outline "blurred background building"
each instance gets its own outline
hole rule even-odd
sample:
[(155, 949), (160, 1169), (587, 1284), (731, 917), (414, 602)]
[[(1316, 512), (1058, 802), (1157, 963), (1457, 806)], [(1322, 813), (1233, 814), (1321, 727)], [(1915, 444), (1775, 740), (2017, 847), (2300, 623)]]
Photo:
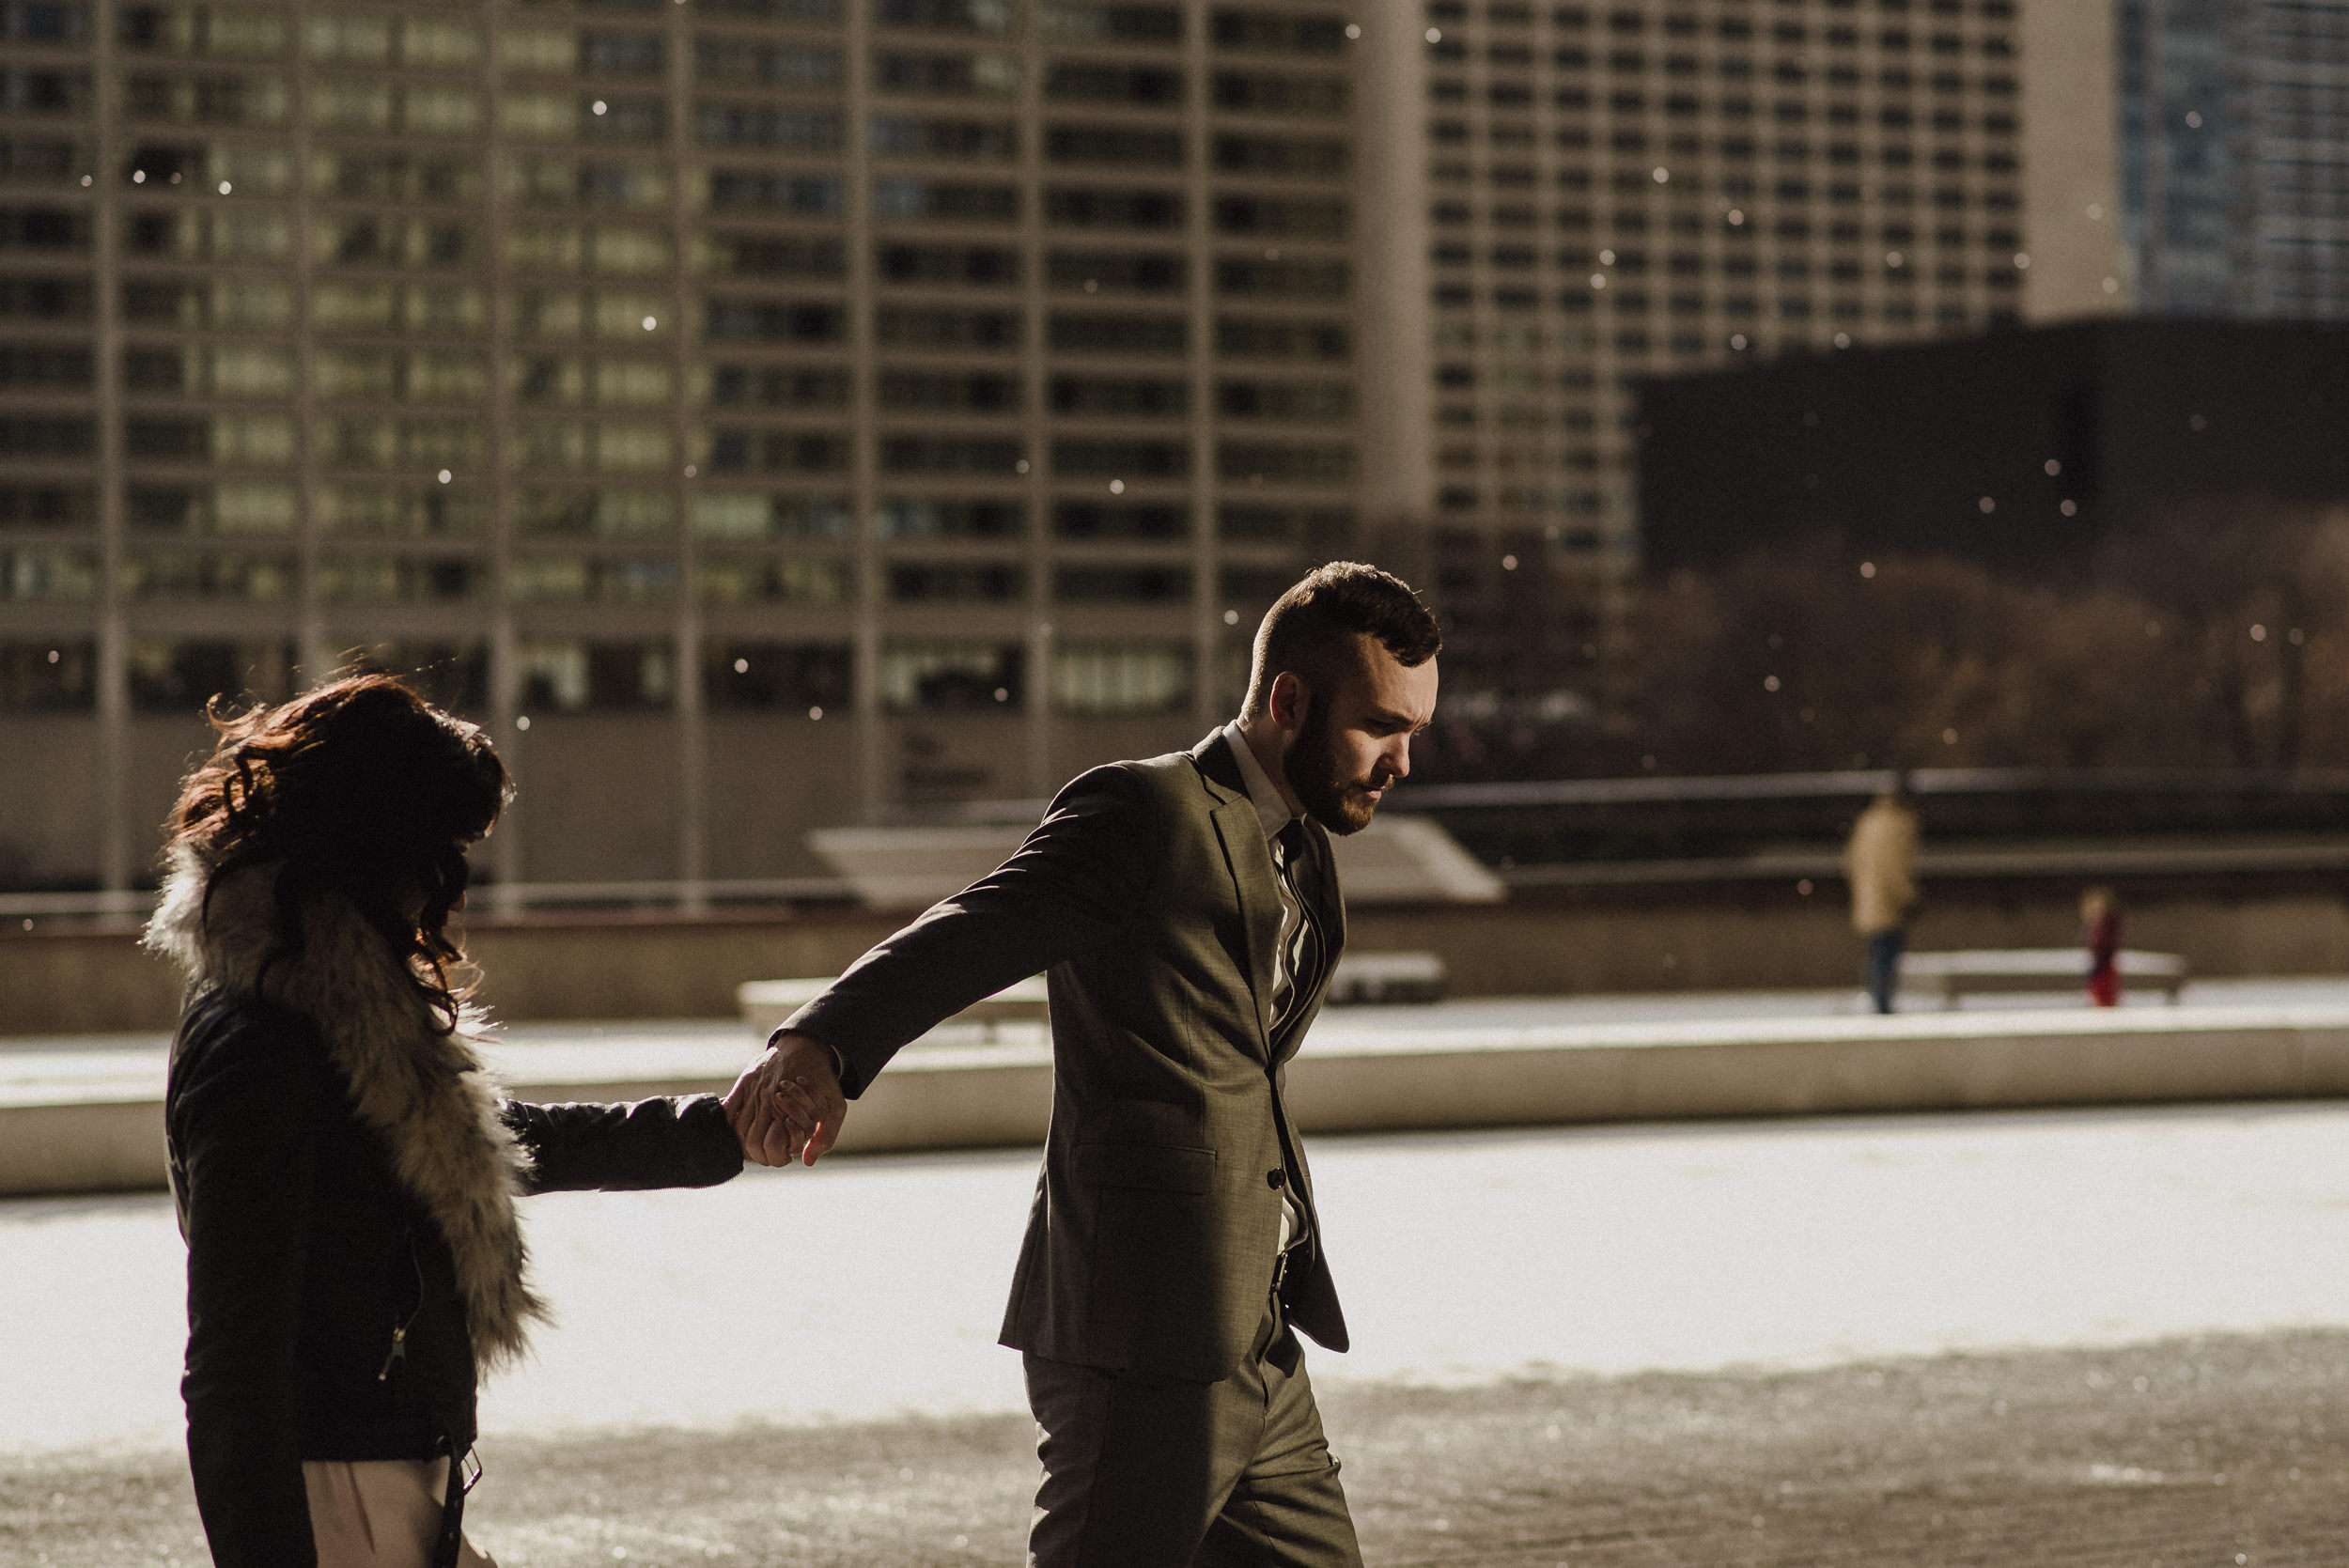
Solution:
[(2156, 314), (2323, 319), (2349, 318), (2349, 0), (2123, 0), (2119, 7), (2121, 145), (2125, 236), (2141, 308)]
[[(1642, 564), (1638, 388), (1670, 377), (1836, 376), (1860, 355), (2116, 313), (2339, 315), (2349, 0), (1398, 0), (1373, 9), (1317, 0), (0, 0), (0, 886), (128, 888), (139, 881), (210, 693), (281, 696), (356, 651), (406, 670), (491, 726), (524, 786), (489, 857), (503, 882), (773, 883), (816, 873), (809, 829), (1045, 792), (1089, 762), (1186, 743), (1233, 706), (1259, 613), (1303, 565), (1345, 552), (1380, 560), (1420, 584), (1447, 624), (1446, 719), (1550, 737), (1491, 768), (1563, 768), (1622, 705), (1642, 658), (1626, 630)], [(1435, 773), (1486, 768), (1474, 736), (1429, 748)]]
[(1185, 744), (1231, 706), (1255, 617), (1306, 559), (1355, 527), (1354, 77), (1346, 18), (1327, 8), (1034, 0), (605, 0), (599, 4), (188, 5), (7, 0), (0, 16), (0, 883), (123, 887), (145, 874), (173, 779), (207, 737), (194, 715), (213, 691), (277, 697), (363, 649), (490, 723), (524, 790), (491, 855), (504, 881), (785, 879), (811, 870), (805, 831), (920, 801), (1041, 793), (1088, 761)]
[(1377, 29), (1365, 43), (1372, 94), (1394, 112), (1365, 127), (1366, 206), (1383, 217), (1363, 235), (1369, 359), (1366, 499), (1375, 516), (1406, 521), (1378, 543), (1437, 598), (1451, 638), (1450, 692), (1485, 707), (1587, 708), (1612, 638), (1610, 606), (1641, 563), (1636, 387), (1641, 380), (1878, 344), (1966, 336), (2001, 326), (2119, 309), (2110, 83), (2082, 62), (2111, 54), (2114, 21), (2102, 6), (1974, 0), (1547, 5), (1430, 0), (1412, 27)]
[(2328, 324), (2130, 318), (2014, 330), (1969, 339), (1785, 361), (1739, 372), (1659, 379), (1642, 385), (1641, 459), (1643, 554), (1652, 570), (1720, 567), (1755, 550), (1831, 535), (1851, 553), (1952, 557), (2031, 575), (2080, 576), (2104, 548), (2152, 550), (2153, 527), (2188, 507), (2257, 496), (2277, 506), (2349, 504), (2349, 446), (2337, 434), (2349, 398), (2349, 329)]

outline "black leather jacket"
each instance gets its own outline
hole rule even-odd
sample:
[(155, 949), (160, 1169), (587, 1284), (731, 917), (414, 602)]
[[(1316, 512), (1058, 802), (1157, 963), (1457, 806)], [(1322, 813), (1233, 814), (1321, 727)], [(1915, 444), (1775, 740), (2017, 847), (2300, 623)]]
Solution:
[[(316, 1561), (301, 1461), (409, 1459), (464, 1452), (474, 1437), (475, 1367), (450, 1250), (438, 1226), (397, 1179), (382, 1138), (356, 1118), (315, 1022), (249, 995), (201, 1000), (183, 1018), (164, 1099), (168, 1153), (189, 1247), (189, 1343), (183, 1385), (194, 1489), (216, 1564), (308, 1568)], [(531, 1190), (711, 1186), (739, 1172), (740, 1150), (716, 1097), (698, 1095), (623, 1104), (508, 1105), (504, 1118), (536, 1160)]]

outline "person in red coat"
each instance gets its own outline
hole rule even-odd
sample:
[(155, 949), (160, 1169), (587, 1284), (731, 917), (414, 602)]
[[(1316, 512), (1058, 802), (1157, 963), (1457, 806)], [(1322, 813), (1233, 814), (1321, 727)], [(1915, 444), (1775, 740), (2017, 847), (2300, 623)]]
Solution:
[(2094, 886), (2084, 893), (2080, 908), (2090, 963), (2085, 985), (2092, 1006), (2114, 1007), (2120, 1002), (2120, 978), (2117, 960), (2121, 945), (2122, 915), (2111, 889)]

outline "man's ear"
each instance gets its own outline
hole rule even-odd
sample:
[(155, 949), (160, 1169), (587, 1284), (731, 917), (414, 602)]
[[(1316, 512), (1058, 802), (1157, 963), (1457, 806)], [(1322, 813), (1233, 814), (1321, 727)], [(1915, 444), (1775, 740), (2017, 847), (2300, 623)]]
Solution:
[(1302, 681), (1294, 671), (1283, 671), (1277, 675), (1270, 690), (1268, 710), (1276, 726), (1283, 730), (1292, 731), (1301, 728), (1306, 709), (1308, 693)]

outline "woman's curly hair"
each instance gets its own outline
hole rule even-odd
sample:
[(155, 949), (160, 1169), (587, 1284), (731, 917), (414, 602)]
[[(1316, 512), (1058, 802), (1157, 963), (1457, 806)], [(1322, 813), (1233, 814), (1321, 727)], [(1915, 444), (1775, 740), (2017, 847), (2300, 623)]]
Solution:
[(433, 707), (401, 679), (373, 673), (343, 676), (283, 704), (231, 716), (216, 706), (209, 715), (221, 738), (212, 756), (189, 775), (167, 824), (173, 847), (191, 849), (210, 872), (207, 898), (224, 875), (241, 868), (275, 864), (273, 890), (282, 957), (300, 953), (303, 909), (321, 893), (340, 893), (391, 943), (448, 1030), (455, 1029), (459, 1004), (446, 967), (463, 956), (445, 927), (470, 879), (464, 846), (485, 835), (513, 791), (509, 775), (483, 730)]

